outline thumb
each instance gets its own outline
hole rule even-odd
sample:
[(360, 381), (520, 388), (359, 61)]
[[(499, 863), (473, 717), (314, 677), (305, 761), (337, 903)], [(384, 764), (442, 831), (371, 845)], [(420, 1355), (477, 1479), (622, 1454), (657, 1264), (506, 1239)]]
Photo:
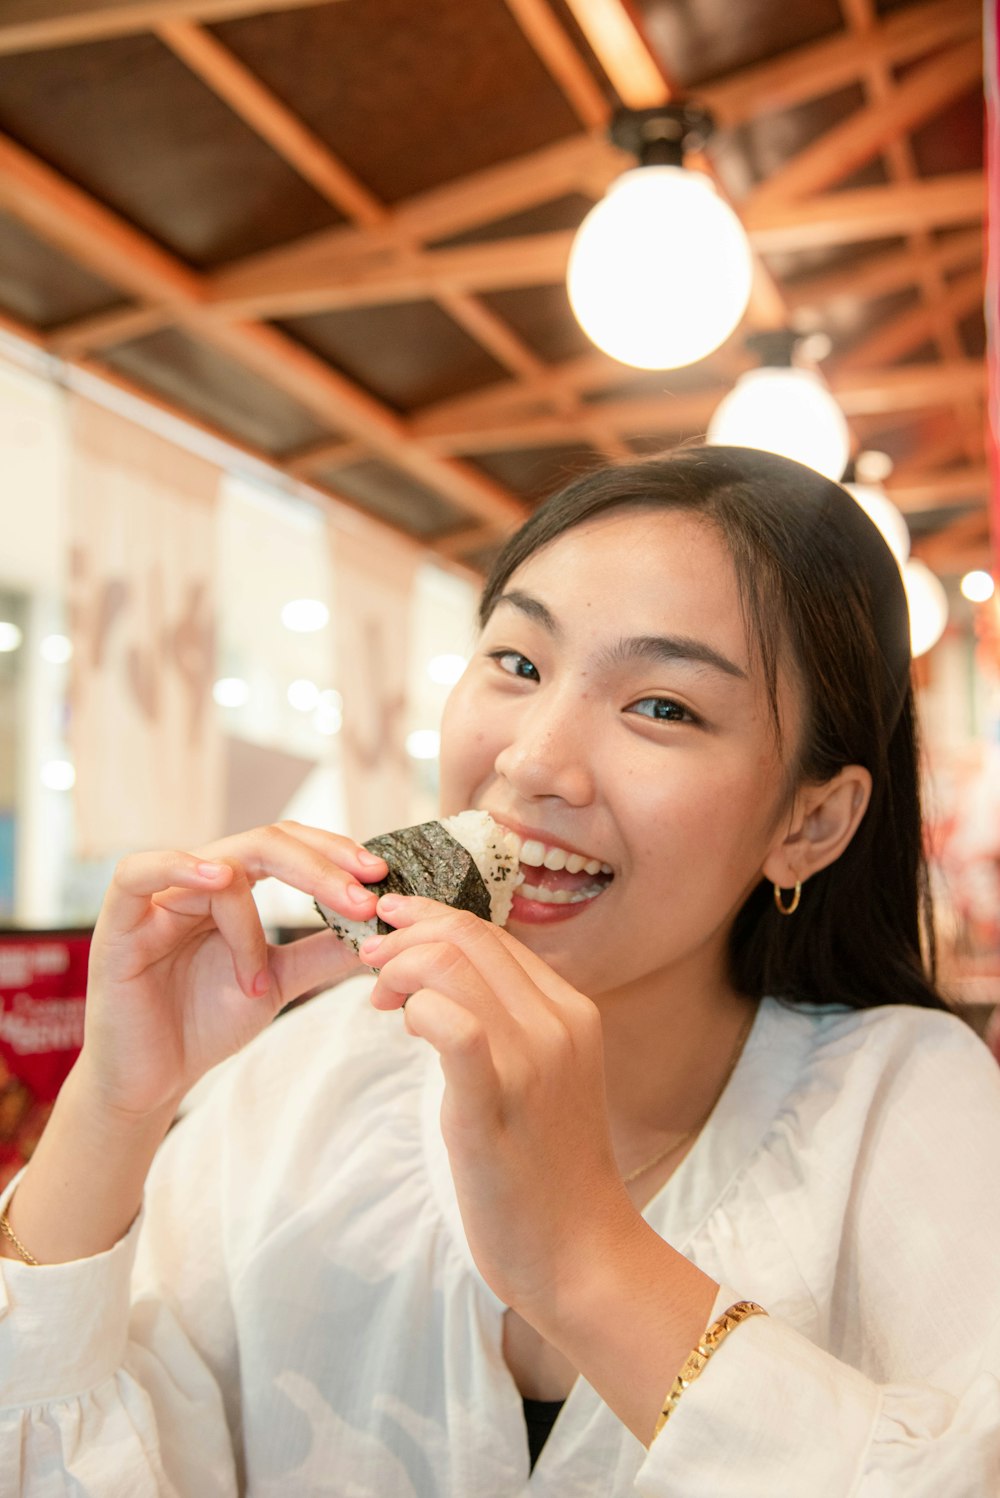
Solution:
[(338, 938), (332, 930), (324, 929), (288, 944), (269, 948), (269, 965), (276, 1012), (307, 992), (319, 987), (333, 986), (352, 975), (370, 970), (359, 958), (350, 944)]

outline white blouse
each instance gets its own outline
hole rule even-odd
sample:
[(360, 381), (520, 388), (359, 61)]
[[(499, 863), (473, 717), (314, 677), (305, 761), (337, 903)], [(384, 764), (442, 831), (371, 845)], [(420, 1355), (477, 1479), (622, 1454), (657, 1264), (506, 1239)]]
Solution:
[(0, 1258), (0, 1495), (36, 1498), (233, 1498), (543, 1498), (982, 1498), (1000, 1491), (1000, 1075), (982, 1043), (955, 1017), (898, 1006), (859, 1012), (791, 1011), (768, 999), (709, 1127), (645, 1214), (654, 1228), (722, 1285), (715, 1310), (747, 1297), (769, 1308), (728, 1337), (648, 1453), (585, 1382), (578, 1379), (531, 1476), (521, 1401), (501, 1354), (503, 1307), (474, 1268), (461, 1223), (438, 1123), (443, 1079), (435, 1052), (366, 1002), (371, 979), (357, 977), (286, 1015), (221, 1070), (165, 1141), (152, 1167), (141, 1216), (114, 1249), (87, 1260), (38, 1268)]

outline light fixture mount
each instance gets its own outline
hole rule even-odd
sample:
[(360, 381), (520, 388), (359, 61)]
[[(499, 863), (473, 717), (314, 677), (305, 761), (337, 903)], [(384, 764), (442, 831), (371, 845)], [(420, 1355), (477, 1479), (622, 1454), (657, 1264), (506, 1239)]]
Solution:
[(682, 166), (685, 152), (701, 150), (714, 131), (714, 121), (710, 111), (692, 103), (672, 103), (644, 109), (623, 109), (616, 112), (609, 126), (609, 135), (612, 143), (636, 157), (640, 166), (659, 165)]

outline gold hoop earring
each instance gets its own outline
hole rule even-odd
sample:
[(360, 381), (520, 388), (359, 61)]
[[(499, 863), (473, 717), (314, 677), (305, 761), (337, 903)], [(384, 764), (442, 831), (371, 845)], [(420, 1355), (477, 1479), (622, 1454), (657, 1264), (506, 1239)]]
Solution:
[(792, 900), (787, 906), (783, 902), (782, 887), (775, 883), (773, 889), (775, 906), (781, 915), (790, 917), (797, 909), (800, 902), (802, 886), (801, 881), (797, 881), (795, 885)]

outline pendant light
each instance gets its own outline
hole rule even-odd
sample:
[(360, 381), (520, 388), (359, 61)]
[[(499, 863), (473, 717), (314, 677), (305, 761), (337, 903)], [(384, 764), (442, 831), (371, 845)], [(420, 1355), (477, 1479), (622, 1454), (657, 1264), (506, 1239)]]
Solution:
[(906, 564), (910, 551), (910, 533), (905, 517), (891, 500), (881, 481), (891, 473), (893, 465), (887, 454), (865, 449), (857, 454), (844, 477), (842, 484), (878, 528), (901, 568)]
[(840, 479), (848, 462), (850, 437), (847, 421), (818, 371), (795, 363), (800, 337), (790, 330), (777, 330), (752, 334), (745, 342), (762, 360), (761, 367), (742, 374), (714, 412), (708, 426), (707, 439), (710, 443), (763, 449), (798, 461), (832, 479)]
[(930, 650), (942, 636), (948, 621), (948, 602), (946, 590), (940, 581), (927, 565), (920, 560), (910, 559), (904, 565), (902, 573), (909, 611), (912, 655), (915, 659)]
[(614, 181), (601, 201), (587, 215), (575, 236), (568, 264), (567, 287), (571, 308), (587, 336), (603, 351), (623, 363), (643, 369), (669, 369), (690, 364), (708, 355), (728, 337), (745, 313), (754, 271), (749, 243), (739, 220), (705, 173), (684, 168), (684, 151), (702, 148), (713, 127), (707, 111), (687, 104), (618, 112), (610, 128), (611, 141), (637, 157), (639, 164)]

